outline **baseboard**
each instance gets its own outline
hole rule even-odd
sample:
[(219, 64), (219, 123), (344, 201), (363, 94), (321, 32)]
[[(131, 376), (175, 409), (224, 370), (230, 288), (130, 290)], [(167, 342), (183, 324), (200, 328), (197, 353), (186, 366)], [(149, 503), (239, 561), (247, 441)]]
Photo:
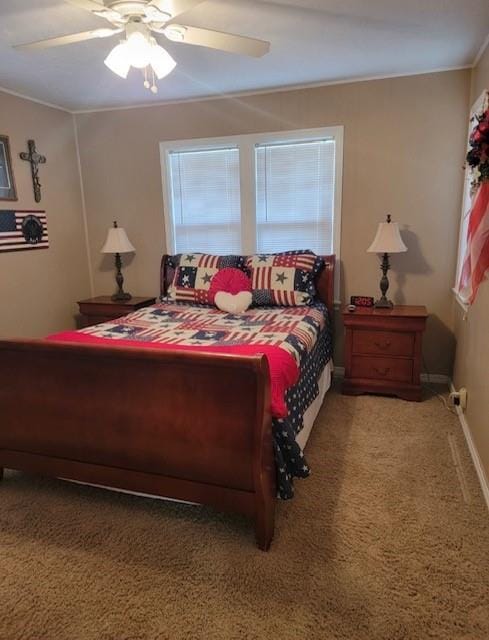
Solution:
[[(448, 387), (450, 384), (450, 379), (448, 375), (442, 374), (430, 374), (422, 373), (420, 377), (421, 377), (421, 382), (427, 383), (438, 384), (443, 384)], [(344, 377), (345, 370), (344, 367), (336, 366), (334, 368), (334, 376), (338, 378)]]
[[(487, 507), (489, 510), (489, 482), (484, 469), (478, 452), (476, 447), (467, 421), (465, 415), (460, 407), (455, 407), (467, 444), (480, 484)], [(450, 382), (450, 389), (452, 392), (456, 390), (452, 382)]]
[(427, 383), (442, 384), (448, 387), (450, 386), (450, 379), (448, 375), (442, 374), (435, 374), (421, 373), (420, 378), (422, 383)]

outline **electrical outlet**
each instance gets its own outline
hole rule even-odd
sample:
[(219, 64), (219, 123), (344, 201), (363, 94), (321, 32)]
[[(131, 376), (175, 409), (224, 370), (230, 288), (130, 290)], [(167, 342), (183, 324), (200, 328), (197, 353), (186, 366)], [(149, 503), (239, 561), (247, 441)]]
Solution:
[(465, 410), (467, 405), (467, 389), (463, 387), (458, 391), (451, 392), (449, 396), (451, 402), (455, 407), (459, 406), (463, 410)]

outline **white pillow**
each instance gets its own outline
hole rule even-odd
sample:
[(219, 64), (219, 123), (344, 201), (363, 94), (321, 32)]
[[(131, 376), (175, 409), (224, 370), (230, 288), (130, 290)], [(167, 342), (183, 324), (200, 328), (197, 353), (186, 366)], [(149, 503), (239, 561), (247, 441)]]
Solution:
[(251, 304), (252, 300), (252, 293), (248, 291), (242, 291), (234, 295), (224, 291), (220, 291), (215, 294), (215, 305), (221, 310), (229, 313), (238, 314), (245, 312)]

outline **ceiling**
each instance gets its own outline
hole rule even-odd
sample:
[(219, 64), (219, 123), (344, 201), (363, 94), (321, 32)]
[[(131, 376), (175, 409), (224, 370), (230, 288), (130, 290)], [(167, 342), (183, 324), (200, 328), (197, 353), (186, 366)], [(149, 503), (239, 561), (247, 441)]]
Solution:
[(106, 26), (108, 22), (59, 0), (0, 0), (0, 87), (74, 111), (143, 104), (282, 87), (371, 77), (410, 74), (472, 65), (489, 31), (489, 0), (290, 0), (208, 0), (177, 19), (191, 26), (212, 28), (271, 41), (271, 52), (263, 58), (255, 59), (168, 41), (162, 37), (161, 42), (178, 63), (174, 72), (159, 82), (159, 94), (153, 95), (142, 87), (141, 72), (133, 69), (125, 81), (106, 68), (102, 62), (118, 38), (93, 40), (54, 49), (31, 52), (14, 51), (11, 45)]

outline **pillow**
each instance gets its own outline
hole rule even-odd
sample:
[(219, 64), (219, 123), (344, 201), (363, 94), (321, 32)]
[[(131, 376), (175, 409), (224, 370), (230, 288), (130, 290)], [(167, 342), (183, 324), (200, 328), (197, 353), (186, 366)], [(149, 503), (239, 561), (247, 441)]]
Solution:
[(239, 314), (243, 313), (248, 309), (252, 302), (252, 293), (249, 291), (243, 291), (233, 294), (224, 291), (220, 291), (215, 294), (214, 302), (217, 308), (231, 314)]
[(229, 267), (239, 268), (243, 266), (243, 257), (234, 255), (221, 256), (198, 253), (187, 253), (174, 256), (175, 272), (174, 277), (168, 291), (169, 300), (203, 304), (212, 304), (209, 294), (210, 284), (214, 275), (222, 269)]
[(217, 292), (222, 291), (232, 294), (236, 294), (242, 291), (246, 291), (251, 292), (252, 288), (250, 279), (244, 271), (238, 268), (227, 267), (220, 270), (212, 279), (209, 290), (209, 295), (211, 302)]
[(322, 267), (323, 259), (310, 251), (290, 251), (274, 254), (262, 254), (248, 256), (245, 263), (251, 277), (253, 290), (253, 303), (258, 306), (302, 306), (312, 304), (316, 292), (314, 283), (314, 279)]
[(251, 282), (250, 278), (241, 270), (236, 268), (224, 268), (217, 273), (212, 279), (209, 291), (209, 298), (220, 310), (235, 314), (244, 313), (252, 303)]

